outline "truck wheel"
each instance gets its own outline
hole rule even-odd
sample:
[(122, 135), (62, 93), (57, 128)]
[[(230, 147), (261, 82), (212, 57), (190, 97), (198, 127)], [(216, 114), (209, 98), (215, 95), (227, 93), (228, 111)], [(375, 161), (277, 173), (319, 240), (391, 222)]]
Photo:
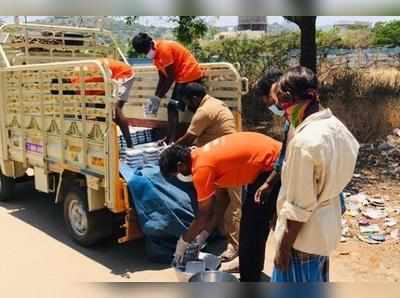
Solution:
[(2, 174), (0, 170), (0, 201), (7, 201), (13, 199), (14, 193), (15, 184), (15, 180)]
[(112, 222), (111, 213), (107, 210), (101, 210), (90, 212), (88, 211), (88, 207), (86, 191), (84, 188), (73, 186), (67, 191), (64, 201), (64, 219), (68, 230), (74, 240), (82, 246), (91, 246), (110, 236), (112, 232)]

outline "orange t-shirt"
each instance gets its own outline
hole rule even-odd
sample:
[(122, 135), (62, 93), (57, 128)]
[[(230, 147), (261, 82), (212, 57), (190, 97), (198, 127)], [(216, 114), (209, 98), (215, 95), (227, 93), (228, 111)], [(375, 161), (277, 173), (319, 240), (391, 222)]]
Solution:
[[(108, 58), (100, 58), (99, 61), (104, 63), (109, 69), (111, 73), (111, 79), (116, 80), (125, 80), (130, 78), (134, 76), (135, 74), (133, 67), (122, 62), (114, 59)], [(102, 77), (92, 76), (94, 77), (86, 77), (84, 81), (86, 83), (99, 83), (104, 81)], [(104, 91), (100, 90), (86, 90), (85, 95), (104, 95)], [(94, 65), (89, 65), (86, 70), (91, 71), (96, 71), (98, 66)], [(79, 84), (79, 76), (74, 76), (71, 80), (73, 84)], [(79, 94), (79, 91), (76, 93)]]
[(185, 83), (195, 81), (200, 79), (203, 75), (202, 69), (199, 64), (189, 50), (179, 43), (174, 41), (160, 40), (155, 43), (155, 56), (153, 62), (157, 69), (165, 74), (166, 67), (172, 65), (174, 70), (175, 78), (175, 82), (180, 83)]
[(193, 181), (197, 194), (197, 198), (199, 202), (209, 199), (215, 194), (217, 188), (237, 187), (246, 185), (254, 182), (258, 175), (263, 172), (272, 171), (275, 163), (279, 156), (281, 148), (281, 143), (269, 137), (262, 134), (250, 132), (240, 132), (227, 135), (219, 138), (203, 146), (192, 151), (192, 171)]
[[(114, 80), (125, 80), (130, 78), (134, 76), (135, 74), (133, 67), (122, 62), (114, 59), (108, 58), (102, 58), (97, 60), (104, 63), (109, 69), (111, 73), (111, 78)], [(86, 83), (88, 83), (103, 82), (103, 78), (101, 77), (87, 77), (85, 80)], [(87, 70), (91, 71), (95, 71), (98, 67), (94, 65), (88, 65)], [(75, 83), (79, 83), (79, 76), (75, 76), (77, 77), (72, 78), (72, 82)]]

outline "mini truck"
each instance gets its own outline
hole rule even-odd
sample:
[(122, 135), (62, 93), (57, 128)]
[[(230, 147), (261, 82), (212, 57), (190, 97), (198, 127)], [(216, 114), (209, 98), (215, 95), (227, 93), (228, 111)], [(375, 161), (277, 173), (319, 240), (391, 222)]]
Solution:
[[(116, 87), (106, 66), (98, 58), (111, 57), (128, 63), (110, 32), (103, 29), (25, 24), (7, 24), (0, 27), (0, 201), (13, 201), (16, 185), (22, 181), (33, 180), (34, 187), (37, 191), (54, 194), (55, 203), (64, 205), (64, 218), (68, 232), (80, 245), (89, 246), (112, 235), (112, 216), (119, 216), (122, 220), (123, 236), (118, 239), (120, 243), (143, 237), (126, 183), (119, 173), (119, 142), (118, 129), (113, 121), (116, 99)], [(136, 77), (124, 112), (133, 125), (155, 128), (165, 125), (167, 118), (167, 100), (163, 99), (158, 115), (150, 118), (144, 116), (144, 105), (149, 97), (154, 94), (158, 79), (158, 71), (152, 66), (135, 66)], [(209, 94), (225, 101), (234, 113), (239, 130), (241, 127), (241, 97), (248, 89), (247, 79), (241, 77), (233, 65), (226, 63), (201, 64), (205, 72), (205, 81)], [(103, 82), (85, 83), (85, 77), (101, 77)], [(182, 121), (190, 121), (191, 114), (187, 112), (180, 115)], [(79, 77), (79, 83), (70, 82), (73, 77)]]

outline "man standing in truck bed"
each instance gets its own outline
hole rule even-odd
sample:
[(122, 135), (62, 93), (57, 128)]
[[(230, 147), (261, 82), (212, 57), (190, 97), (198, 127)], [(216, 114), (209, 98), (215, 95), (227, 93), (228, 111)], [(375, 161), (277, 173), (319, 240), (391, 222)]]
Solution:
[[(118, 87), (117, 94), (118, 98), (116, 106), (116, 114), (114, 120), (121, 130), (125, 140), (128, 148), (133, 148), (133, 145), (129, 130), (129, 122), (125, 117), (122, 110), (124, 106), (128, 99), (131, 88), (132, 88), (135, 74), (133, 67), (122, 62), (114, 59), (108, 58), (99, 59), (99, 61), (105, 64), (111, 73), (111, 79), (117, 83)], [(86, 77), (84, 80), (85, 83), (90, 83), (103, 82), (103, 78), (99, 76), (99, 77), (94, 76), (92, 77)], [(104, 95), (104, 90), (86, 90), (86, 95)], [(72, 83), (79, 84), (79, 76), (72, 77)], [(96, 67), (84, 67), (84, 70), (95, 71), (97, 70)]]
[(177, 129), (179, 121), (179, 116), (178, 111), (185, 111), (186, 107), (182, 99), (182, 90), (185, 85), (192, 82), (201, 82), (203, 75), (201, 67), (189, 50), (179, 43), (174, 41), (162, 40), (154, 41), (150, 36), (145, 33), (140, 33), (132, 39), (132, 45), (136, 52), (140, 54), (145, 54), (148, 58), (152, 60), (159, 72), (159, 79), (154, 98), (153, 96), (149, 101), (158, 101), (166, 95), (174, 82), (175, 84), (171, 98), (168, 104), (168, 143), (172, 142), (176, 140)]

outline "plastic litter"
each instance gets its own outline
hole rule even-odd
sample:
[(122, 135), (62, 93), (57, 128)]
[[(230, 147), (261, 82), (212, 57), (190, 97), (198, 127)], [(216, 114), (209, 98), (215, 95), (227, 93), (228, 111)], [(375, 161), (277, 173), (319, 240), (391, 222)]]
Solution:
[(379, 207), (382, 207), (386, 204), (385, 203), (384, 199), (378, 198), (370, 198), (369, 201), (371, 205)]
[(362, 213), (363, 215), (371, 219), (381, 219), (387, 217), (388, 215), (387, 211), (385, 209), (381, 209), (369, 207), (362, 211)]
[(371, 234), (373, 235), (369, 235), (369, 239), (371, 239), (375, 241), (382, 242), (384, 242), (386, 240), (385, 235), (381, 234)]
[(385, 218), (384, 222), (384, 226), (388, 227), (392, 227), (396, 225), (397, 224), (397, 220), (393, 218)]
[(367, 236), (364, 236), (360, 234), (357, 235), (357, 236), (359, 239), (360, 240), (369, 244), (378, 244), (382, 243), (381, 241), (377, 241), (372, 239)]
[(370, 224), (369, 220), (365, 218), (360, 218), (358, 223), (360, 224), (358, 225), (365, 226), (366, 226)]
[(376, 233), (380, 233), (381, 231), (380, 227), (376, 224), (371, 224), (373, 225), (361, 226), (360, 227), (360, 232), (363, 234), (369, 234)]

